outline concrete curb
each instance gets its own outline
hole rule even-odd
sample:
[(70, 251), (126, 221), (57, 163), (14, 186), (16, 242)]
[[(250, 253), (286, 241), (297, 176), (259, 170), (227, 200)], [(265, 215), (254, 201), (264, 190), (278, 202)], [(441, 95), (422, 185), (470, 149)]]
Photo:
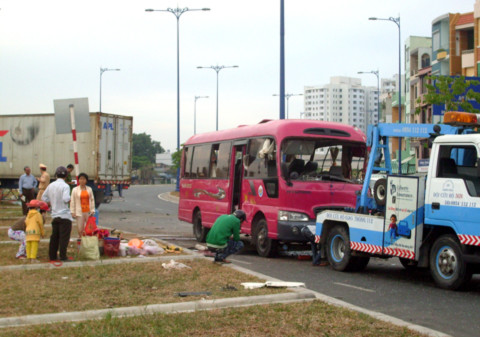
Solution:
[(95, 261), (77, 261), (65, 263), (59, 266), (56, 266), (51, 263), (27, 264), (22, 265), (18, 265), (4, 266), (0, 267), (0, 271), (19, 270), (28, 270), (49, 269), (68, 268), (90, 266), (110, 265), (114, 265), (126, 263), (138, 263), (159, 262), (163, 262), (173, 260), (192, 260), (200, 258), (199, 256), (189, 255), (172, 255), (170, 256), (149, 257), (141, 258), (137, 257), (129, 258), (118, 258), (105, 260)]
[(164, 201), (173, 203), (178, 204), (179, 202), (179, 198), (170, 195), (170, 192), (166, 192), (161, 194), (160, 194), (157, 196), (159, 199)]
[(193, 312), (201, 310), (209, 310), (221, 308), (240, 307), (246, 307), (255, 305), (281, 303), (286, 303), (304, 301), (311, 301), (315, 299), (313, 292), (303, 290), (303, 292), (287, 293), (272, 295), (267, 295), (227, 298), (212, 300), (203, 300), (188, 302), (171, 303), (119, 308), (94, 310), (77, 312), (72, 312), (23, 316), (0, 318), (0, 328), (16, 327), (29, 325), (33, 325), (57, 323), (68, 321), (81, 321), (97, 319), (103, 319), (108, 313), (115, 317), (128, 317), (140, 315), (159, 313), (164, 313), (168, 314), (186, 312)]

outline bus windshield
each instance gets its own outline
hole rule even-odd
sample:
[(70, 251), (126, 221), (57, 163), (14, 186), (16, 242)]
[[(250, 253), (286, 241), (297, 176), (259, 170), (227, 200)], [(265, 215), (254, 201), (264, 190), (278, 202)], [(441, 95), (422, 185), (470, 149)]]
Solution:
[(361, 183), (363, 176), (365, 159), (365, 145), (356, 143), (326, 139), (295, 139), (290, 138), (283, 141), (281, 151), (282, 172), (286, 179), (293, 181), (322, 181), (326, 180), (335, 181), (343, 181), (357, 184)]

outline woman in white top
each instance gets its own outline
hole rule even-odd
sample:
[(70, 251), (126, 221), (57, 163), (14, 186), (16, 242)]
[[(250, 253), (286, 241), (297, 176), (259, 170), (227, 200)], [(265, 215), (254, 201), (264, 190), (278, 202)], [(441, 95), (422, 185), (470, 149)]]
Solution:
[(79, 182), (79, 186), (76, 186), (72, 191), (71, 195), (70, 208), (73, 218), (76, 218), (78, 233), (78, 237), (81, 238), (85, 228), (88, 218), (95, 213), (95, 203), (92, 189), (88, 186), (86, 184), (88, 180), (88, 176), (84, 173), (80, 173), (78, 177)]

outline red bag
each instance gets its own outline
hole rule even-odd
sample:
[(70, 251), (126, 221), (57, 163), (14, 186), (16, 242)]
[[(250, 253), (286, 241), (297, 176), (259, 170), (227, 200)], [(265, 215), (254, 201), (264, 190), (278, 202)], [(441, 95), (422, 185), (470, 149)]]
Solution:
[(90, 236), (94, 236), (97, 231), (96, 218), (92, 216), (90, 216), (87, 221), (85, 228), (85, 235)]

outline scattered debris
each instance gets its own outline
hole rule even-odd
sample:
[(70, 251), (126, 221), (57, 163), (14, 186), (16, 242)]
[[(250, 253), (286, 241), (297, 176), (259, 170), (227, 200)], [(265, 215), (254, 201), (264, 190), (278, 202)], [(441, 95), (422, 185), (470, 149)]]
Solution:
[(238, 291), (238, 290), (235, 286), (229, 285), (228, 284), (220, 289), (223, 291)]
[(177, 262), (171, 259), (169, 263), (162, 263), (162, 266), (166, 269), (183, 269), (185, 268), (190, 269), (192, 268), (182, 263)]
[(180, 297), (195, 296), (210, 296), (212, 293), (208, 291), (202, 291), (200, 292), (180, 292), (176, 294), (176, 295)]
[(289, 282), (277, 281), (279, 282), (273, 281), (268, 281), (264, 283), (249, 282), (241, 283), (241, 285), (243, 285), (245, 289), (256, 289), (264, 287), (281, 288), (290, 288), (305, 287), (305, 284), (302, 282)]

